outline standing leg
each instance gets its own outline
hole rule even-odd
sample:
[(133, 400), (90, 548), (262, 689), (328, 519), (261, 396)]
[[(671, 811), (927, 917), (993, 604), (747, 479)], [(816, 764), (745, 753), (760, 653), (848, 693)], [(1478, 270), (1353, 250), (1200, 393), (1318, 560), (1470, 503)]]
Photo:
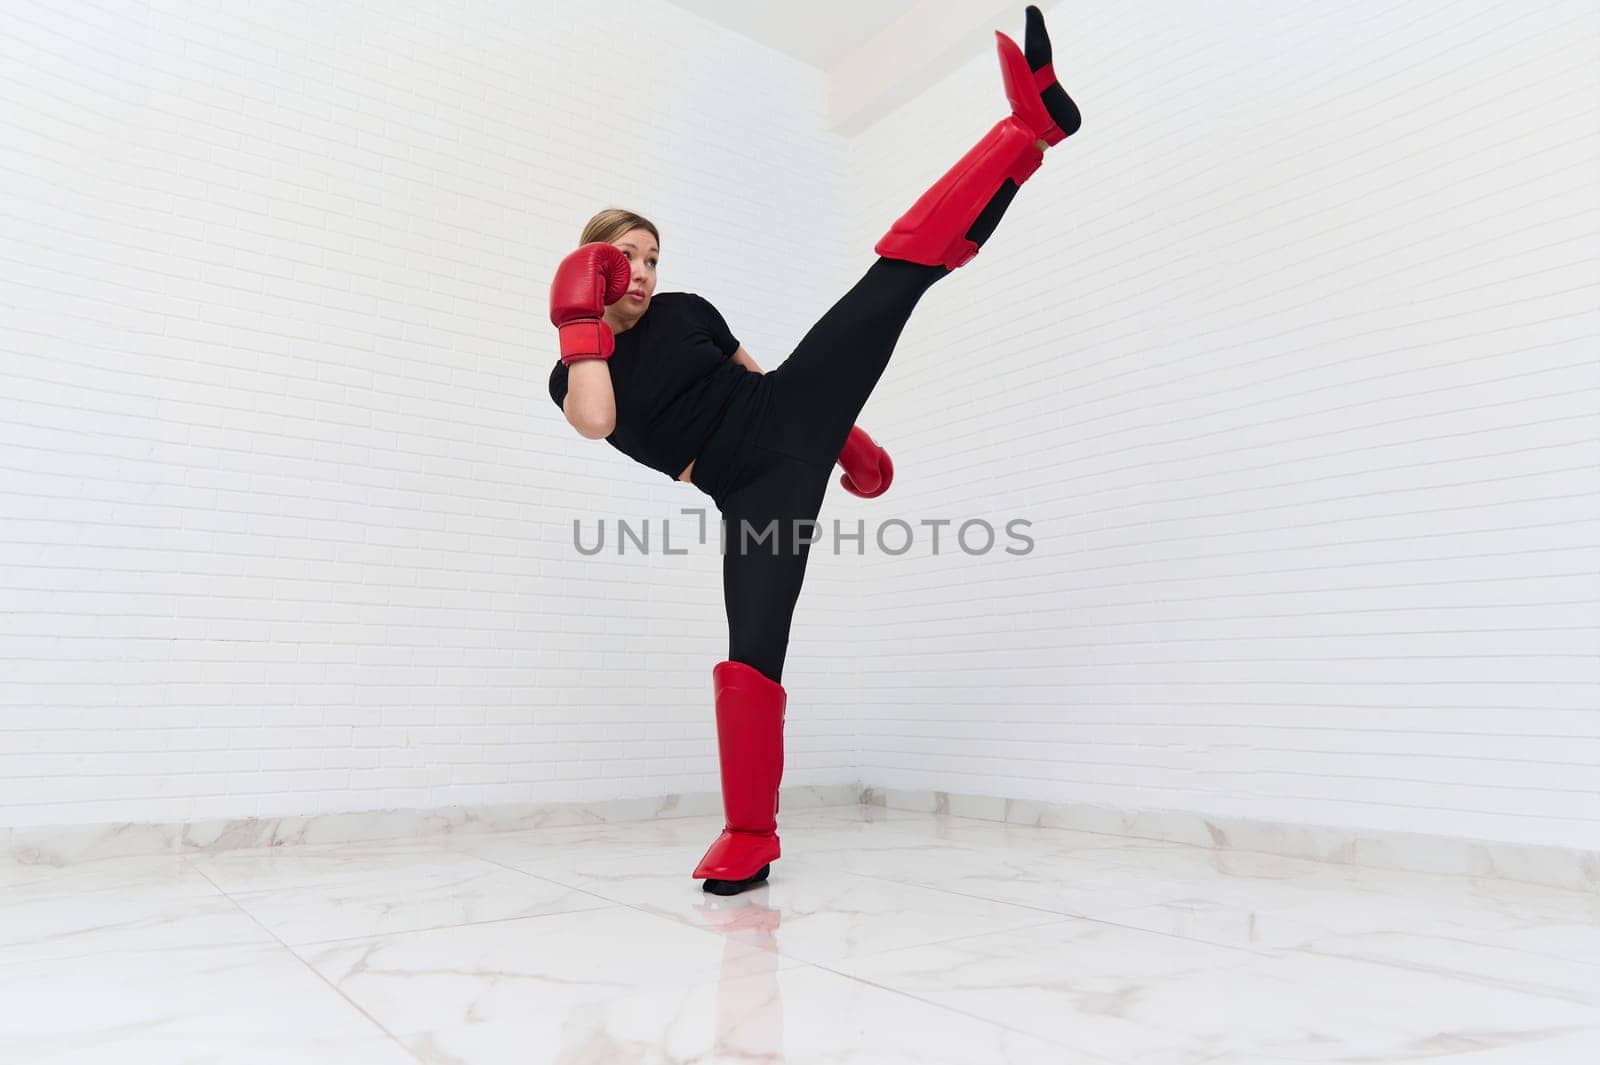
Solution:
[(755, 447), (750, 479), (728, 494), (722, 508), (725, 536), (723, 564), (724, 599), (729, 629), (729, 659), (750, 665), (775, 682), (781, 682), (792, 620), (807, 565), (811, 540), (831, 471), (831, 464), (810, 463)]
[(776, 826), (783, 762), (783, 731), (787, 694), (780, 684), (791, 624), (831, 469), (756, 447), (741, 481), (724, 499), (724, 593), (729, 629), (729, 658), (713, 668), (725, 827), (693, 872), (708, 893), (735, 894), (764, 880), (781, 851)]
[(1005, 34), (996, 32), (1004, 86), (1013, 113), (999, 122), (899, 219), (875, 246), (879, 258), (860, 281), (816, 323), (785, 362), (772, 372), (773, 415), (764, 431), (772, 446), (789, 454), (832, 465), (861, 410), (883, 372), (912, 309), (930, 285), (971, 260), (993, 232), (1024, 181), (1038, 169), (1045, 149), (1079, 130), (1080, 113), (1055, 77), (1049, 38), (1039, 8), (1027, 7), (1026, 54)]

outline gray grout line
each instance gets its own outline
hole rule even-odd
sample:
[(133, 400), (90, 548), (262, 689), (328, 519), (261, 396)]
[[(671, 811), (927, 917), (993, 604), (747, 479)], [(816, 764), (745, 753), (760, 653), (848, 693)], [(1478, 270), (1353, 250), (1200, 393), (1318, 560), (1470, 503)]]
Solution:
[(312, 965), (290, 945), (284, 941), (236, 899), (213, 880), (202, 868), (190, 866), (203, 877), (221, 894), (234, 904), (237, 909), (260, 928), (310, 972), (390, 1039), (409, 1057), (423, 1065), (428, 1065), (402, 1039)]

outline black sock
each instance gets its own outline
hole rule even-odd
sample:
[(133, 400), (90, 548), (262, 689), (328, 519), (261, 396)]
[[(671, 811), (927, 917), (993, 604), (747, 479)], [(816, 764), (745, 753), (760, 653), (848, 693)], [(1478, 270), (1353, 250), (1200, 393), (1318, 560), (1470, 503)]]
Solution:
[[(1030, 70), (1037, 71), (1052, 61), (1052, 50), (1042, 14), (1035, 5), (1026, 8), (1026, 29), (1024, 53)], [(1041, 99), (1052, 119), (1068, 137), (1081, 127), (1081, 116), (1076, 105), (1057, 81), (1041, 92)]]

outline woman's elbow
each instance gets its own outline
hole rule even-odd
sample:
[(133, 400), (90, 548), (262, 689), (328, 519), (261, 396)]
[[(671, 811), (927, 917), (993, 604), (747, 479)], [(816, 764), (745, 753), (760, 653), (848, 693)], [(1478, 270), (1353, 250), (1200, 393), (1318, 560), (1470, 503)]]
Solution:
[(570, 415), (568, 420), (583, 437), (590, 439), (602, 439), (607, 437), (615, 430), (615, 417), (611, 416), (579, 413), (575, 415)]
[(601, 439), (607, 437), (614, 431), (616, 418), (614, 405), (606, 404), (603, 408), (596, 404), (578, 402), (576, 397), (570, 394), (564, 398), (561, 407), (563, 415), (572, 427), (583, 437), (591, 439)]

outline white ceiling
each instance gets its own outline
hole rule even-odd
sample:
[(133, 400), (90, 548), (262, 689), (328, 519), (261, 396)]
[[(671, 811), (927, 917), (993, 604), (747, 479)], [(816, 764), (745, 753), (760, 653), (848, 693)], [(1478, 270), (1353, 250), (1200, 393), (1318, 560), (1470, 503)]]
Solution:
[(804, 0), (800, 3), (777, 0), (669, 0), (677, 6), (825, 71), (916, 5), (920, 0)]

